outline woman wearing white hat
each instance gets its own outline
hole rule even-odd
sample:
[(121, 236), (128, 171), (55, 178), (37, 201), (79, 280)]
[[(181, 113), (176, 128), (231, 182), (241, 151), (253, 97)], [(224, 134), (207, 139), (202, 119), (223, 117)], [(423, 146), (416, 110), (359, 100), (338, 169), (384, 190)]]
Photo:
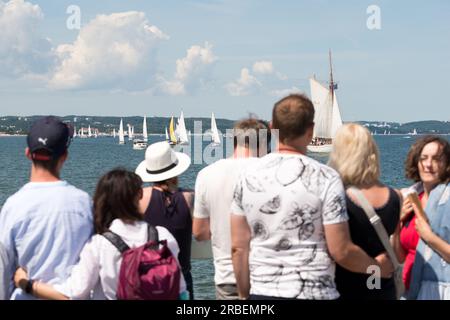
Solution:
[(178, 257), (190, 296), (193, 300), (193, 287), (190, 262), (191, 256), (192, 228), (192, 213), (194, 196), (192, 191), (183, 190), (178, 187), (178, 176), (187, 170), (191, 163), (190, 157), (184, 153), (176, 152), (172, 149), (168, 142), (156, 142), (148, 147), (145, 154), (145, 160), (140, 163), (135, 172), (139, 175), (144, 182), (152, 182), (154, 186), (144, 188), (143, 197), (140, 202), (140, 209), (144, 214), (144, 219), (149, 223), (156, 226), (162, 226), (168, 229), (173, 235), (177, 241), (180, 249)]

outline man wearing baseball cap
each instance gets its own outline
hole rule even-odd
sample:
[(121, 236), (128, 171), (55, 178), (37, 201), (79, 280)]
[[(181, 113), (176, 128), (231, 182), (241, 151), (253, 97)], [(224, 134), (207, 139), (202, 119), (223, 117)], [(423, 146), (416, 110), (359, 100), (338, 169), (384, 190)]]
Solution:
[[(82, 248), (93, 232), (92, 211), (92, 205), (89, 195), (60, 179), (60, 173), (68, 155), (68, 148), (72, 138), (73, 132), (72, 128), (56, 117), (48, 116), (40, 119), (33, 123), (27, 137), (26, 157), (31, 160), (31, 168), (30, 181), (17, 192), (7, 199), (0, 214), (0, 243), (6, 249), (8, 261), (12, 261), (6, 271), (8, 278), (12, 280), (15, 269), (19, 266), (26, 268), (31, 277), (41, 279), (52, 284), (60, 283), (69, 276), (72, 267), (77, 261)], [(11, 299), (31, 299), (33, 297), (20, 289), (13, 290), (12, 282), (9, 293)]]

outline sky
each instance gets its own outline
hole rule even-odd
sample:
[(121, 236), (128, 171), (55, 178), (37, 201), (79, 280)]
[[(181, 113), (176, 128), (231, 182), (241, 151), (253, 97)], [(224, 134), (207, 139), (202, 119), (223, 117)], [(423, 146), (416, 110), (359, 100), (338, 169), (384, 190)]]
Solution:
[(405, 122), (425, 120), (450, 120), (450, 0), (419, 1), (311, 0), (282, 1), (260, 0), (196, 0), (174, 1), (130, 0), (126, 1), (56, 0), (0, 0), (0, 115), (31, 115), (54, 114), (58, 115), (149, 116), (178, 116), (182, 109), (186, 117), (209, 117), (214, 111), (216, 118), (239, 119), (252, 113), (269, 120), (273, 104), (287, 94), (300, 92), (310, 94), (309, 77), (313, 76), (325, 83), (329, 77), (328, 50), (332, 50), (334, 79), (338, 82), (337, 96), (344, 121), (371, 120)]

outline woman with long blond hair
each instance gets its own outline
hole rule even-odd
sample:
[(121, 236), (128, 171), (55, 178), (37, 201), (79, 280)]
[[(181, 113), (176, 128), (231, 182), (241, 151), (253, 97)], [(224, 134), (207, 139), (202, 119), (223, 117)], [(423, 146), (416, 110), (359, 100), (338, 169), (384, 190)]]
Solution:
[[(376, 144), (368, 130), (359, 124), (351, 123), (343, 126), (339, 129), (333, 142), (333, 149), (330, 155), (329, 165), (340, 174), (346, 188), (353, 186), (360, 190), (375, 210), (388, 234), (392, 235), (398, 227), (402, 198), (400, 192), (383, 184), (380, 180), (379, 152)], [(367, 284), (369, 275), (349, 271), (337, 265), (336, 270), (336, 285), (342, 299), (396, 299), (396, 290), (394, 278), (381, 278), (380, 287), (375, 289), (369, 289)], [(349, 219), (349, 224), (352, 241), (359, 246), (370, 256), (374, 257), (384, 252), (385, 249), (375, 230), (357, 199), (347, 189), (346, 196), (346, 202)]]

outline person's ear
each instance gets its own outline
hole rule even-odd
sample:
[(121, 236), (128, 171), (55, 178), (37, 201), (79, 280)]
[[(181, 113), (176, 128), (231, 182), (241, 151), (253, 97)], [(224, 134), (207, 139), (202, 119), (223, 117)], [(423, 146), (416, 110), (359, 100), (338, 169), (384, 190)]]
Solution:
[(25, 149), (25, 156), (30, 160), (32, 160), (32, 156), (29, 148), (27, 146)]

